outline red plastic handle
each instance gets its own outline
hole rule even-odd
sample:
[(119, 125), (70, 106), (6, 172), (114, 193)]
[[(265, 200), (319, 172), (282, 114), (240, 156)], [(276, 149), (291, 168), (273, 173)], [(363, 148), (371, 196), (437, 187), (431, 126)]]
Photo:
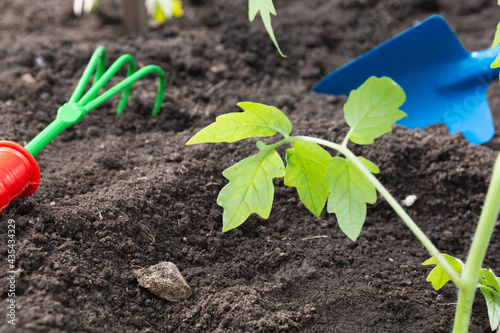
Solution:
[(38, 165), (34, 157), (22, 146), (16, 143), (8, 141), (0, 141), (0, 213), (12, 202), (19, 197), (25, 197), (30, 195), (36, 191), (40, 183), (40, 173)]

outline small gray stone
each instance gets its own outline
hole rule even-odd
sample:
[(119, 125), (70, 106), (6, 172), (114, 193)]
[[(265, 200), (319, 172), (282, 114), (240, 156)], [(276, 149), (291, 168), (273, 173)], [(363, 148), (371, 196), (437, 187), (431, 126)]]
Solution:
[(158, 264), (133, 271), (133, 272), (137, 278), (140, 285), (161, 298), (171, 301), (177, 302), (189, 298), (192, 293), (191, 289), (174, 263), (170, 262), (160, 262)]

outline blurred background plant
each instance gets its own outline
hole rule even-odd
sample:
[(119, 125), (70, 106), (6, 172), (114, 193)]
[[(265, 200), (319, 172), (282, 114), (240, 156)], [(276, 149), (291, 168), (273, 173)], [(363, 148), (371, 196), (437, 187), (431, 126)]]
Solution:
[(74, 13), (76, 16), (80, 16), (84, 13), (89, 13), (98, 8), (99, 4), (99, 0), (74, 0), (73, 9)]
[[(141, 33), (147, 31), (148, 27), (147, 22), (147, 16), (151, 17), (155, 22), (160, 24), (174, 17), (182, 17), (184, 13), (181, 0), (121, 0), (121, 12), (122, 20), (125, 26), (130, 33)], [(99, 7), (99, 0), (74, 0), (73, 9), (74, 15), (79, 16), (97, 10)]]
[[(142, 33), (148, 31), (147, 16), (151, 17), (158, 25), (171, 18), (183, 16), (182, 0), (121, 0), (122, 21), (126, 28), (131, 33)], [(271, 23), (271, 15), (276, 15), (276, 11), (272, 0), (248, 0), (248, 13), (249, 21), (253, 22), (257, 15), (260, 14), (264, 26), (276, 48), (281, 56), (285, 57), (280, 48), (276, 39)], [(99, 0), (74, 0), (73, 9), (75, 15), (80, 16), (86, 13), (89, 13), (99, 8)]]
[(147, 12), (153, 19), (159, 23), (162, 23), (168, 19), (175, 17), (179, 18), (183, 16), (182, 1), (180, 0), (146, 0), (145, 4)]

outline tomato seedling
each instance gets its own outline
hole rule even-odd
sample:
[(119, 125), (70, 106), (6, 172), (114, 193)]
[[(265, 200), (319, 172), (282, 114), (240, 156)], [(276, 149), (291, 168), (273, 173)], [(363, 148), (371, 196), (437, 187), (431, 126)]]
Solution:
[[(477, 286), (481, 291), (485, 299), (487, 307), (491, 330), (494, 331), (499, 327), (500, 321), (500, 280), (491, 269), (489, 270), (481, 268), (479, 272), (480, 274)], [(435, 290), (440, 290), (450, 279), (446, 273), (434, 258), (430, 258), (421, 265), (436, 265), (427, 276), (427, 281), (432, 283)], [(445, 254), (442, 254), (458, 274), (462, 274), (465, 265), (461, 260)]]
[[(227, 231), (241, 225), (251, 213), (256, 213), (265, 219), (269, 216), (273, 199), (273, 178), (285, 176), (285, 184), (296, 188), (303, 203), (314, 215), (319, 216), (327, 202), (327, 211), (336, 215), (341, 230), (352, 240), (356, 240), (364, 223), (366, 212), (366, 203), (374, 203), (376, 199), (375, 187), (372, 173), (378, 173), (378, 169), (373, 163), (362, 157), (357, 157), (346, 147), (349, 141), (365, 145), (373, 143), (374, 139), (391, 131), (391, 124), (407, 115), (398, 108), (405, 102), (405, 93), (392, 79), (371, 77), (358, 89), (353, 91), (344, 107), (346, 120), (351, 129), (341, 144), (303, 136), (290, 136), (292, 125), (289, 119), (277, 108), (257, 103), (245, 102), (237, 104), (246, 112), (240, 113), (231, 113), (217, 117), (215, 122), (199, 132), (188, 141), (187, 145), (208, 142), (234, 142), (245, 138), (273, 136), (278, 133), (282, 135), (283, 139), (268, 146), (261, 141), (256, 142), (260, 153), (242, 160), (222, 173), (231, 182), (219, 193), (218, 202), (224, 209), (223, 230)], [(289, 142), (292, 147), (286, 152), (286, 168), (275, 148)], [(332, 157), (321, 145), (337, 150), (345, 157)]]
[[(483, 210), (466, 264), (462, 266), (441, 253), (374, 175), (379, 172), (378, 167), (370, 161), (353, 153), (347, 146), (349, 141), (362, 145), (372, 144), (377, 138), (391, 131), (394, 123), (406, 115), (400, 108), (406, 97), (402, 88), (389, 78), (370, 77), (364, 84), (351, 92), (344, 107), (344, 117), (350, 129), (341, 144), (306, 136), (291, 136), (292, 125), (289, 119), (276, 107), (246, 101), (237, 105), (245, 111), (218, 116), (216, 121), (193, 136), (186, 144), (233, 142), (248, 138), (270, 137), (279, 133), (283, 138), (272, 144), (266, 144), (261, 141), (257, 142), (258, 153), (244, 159), (223, 171), (223, 176), (230, 181), (220, 192), (216, 202), (223, 207), (223, 232), (238, 227), (254, 212), (265, 219), (270, 215), (274, 194), (273, 178), (284, 177), (285, 185), (295, 187), (302, 202), (314, 215), (319, 216), (326, 204), (327, 212), (335, 214), (340, 228), (352, 241), (357, 239), (365, 221), (367, 205), (376, 202), (376, 190), (382, 195), (434, 258), (425, 264), (437, 264), (439, 268), (460, 290), (455, 322), (454, 332), (467, 332), (474, 294), (481, 274), (486, 282), (480, 288), (488, 299), (495, 300), (498, 290), (491, 275), (481, 268), (500, 208), (500, 157), (496, 162)], [(286, 151), (286, 167), (275, 148), (284, 144), (291, 144), (291, 148)], [(500, 306), (496, 306), (491, 317), (500, 318)], [(321, 146), (335, 150), (338, 154), (334, 157)]]

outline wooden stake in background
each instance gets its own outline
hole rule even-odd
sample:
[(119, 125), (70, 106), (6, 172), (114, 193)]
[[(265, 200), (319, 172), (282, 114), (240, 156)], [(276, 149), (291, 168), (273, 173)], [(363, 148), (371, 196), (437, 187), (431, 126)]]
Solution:
[(138, 33), (136, 34), (144, 33), (148, 30), (147, 21), (147, 16), (145, 4), (144, 0), (122, 0), (122, 19), (125, 27), (129, 33)]

